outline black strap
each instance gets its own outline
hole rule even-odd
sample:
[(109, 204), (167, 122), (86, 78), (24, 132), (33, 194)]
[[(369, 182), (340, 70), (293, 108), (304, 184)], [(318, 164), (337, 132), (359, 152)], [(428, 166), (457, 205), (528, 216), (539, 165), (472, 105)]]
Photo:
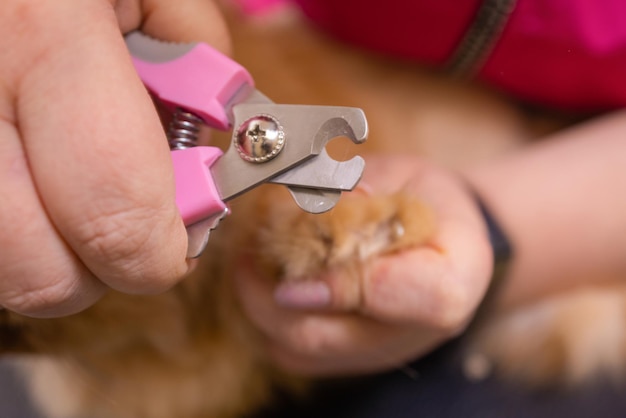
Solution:
[(475, 194), (475, 199), (488, 229), (489, 239), (493, 252), (495, 263), (508, 263), (513, 256), (513, 249), (509, 240), (500, 225), (482, 200), (479, 196)]
[(479, 195), (473, 192), (474, 197), (488, 230), (489, 238), (493, 254), (494, 264), (493, 272), (490, 284), (481, 304), (476, 314), (477, 317), (489, 308), (491, 301), (500, 288), (507, 274), (510, 263), (514, 256), (514, 249), (509, 239), (500, 224), (486, 205)]
[(484, 63), (491, 53), (507, 23), (511, 14), (515, 8), (516, 4), (516, 0), (483, 0), (478, 9), (473, 21), (462, 38), (457, 47), (448, 60), (447, 67), (448, 72), (459, 77), (470, 78), (474, 76), (482, 67)]

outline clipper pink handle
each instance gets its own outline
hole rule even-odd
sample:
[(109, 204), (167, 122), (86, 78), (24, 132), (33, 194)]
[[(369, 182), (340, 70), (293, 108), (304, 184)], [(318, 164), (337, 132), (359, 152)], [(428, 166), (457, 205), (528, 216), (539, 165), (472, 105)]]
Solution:
[(153, 59), (147, 59), (148, 55), (133, 54), (132, 58), (136, 69), (145, 86), (167, 106), (173, 108), (181, 107), (195, 114), (203, 119), (205, 123), (215, 128), (226, 130), (229, 126), (229, 120), (227, 112), (229, 101), (244, 84), (254, 85), (253, 79), (246, 69), (226, 56), (206, 44), (198, 43), (189, 45), (180, 45), (182, 53), (172, 57), (167, 55), (168, 47), (172, 49), (177, 48), (176, 44), (163, 44), (163, 57), (153, 54)]
[(213, 215), (224, 212), (226, 205), (220, 198), (219, 192), (211, 175), (210, 167), (223, 153), (219, 148), (203, 146), (171, 151), (175, 171), (176, 193), (176, 202), (186, 227)]

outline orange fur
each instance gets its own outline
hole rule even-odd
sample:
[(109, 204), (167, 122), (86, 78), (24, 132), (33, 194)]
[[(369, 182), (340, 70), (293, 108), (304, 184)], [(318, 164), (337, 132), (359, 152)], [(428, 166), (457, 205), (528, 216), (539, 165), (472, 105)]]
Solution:
[[(426, 243), (436, 226), (428, 209), (402, 192), (385, 196), (357, 194), (343, 197), (335, 210), (323, 215), (312, 215), (301, 212), (278, 186), (264, 186), (232, 202), (233, 214), (212, 234), (210, 245), (196, 271), (176, 288), (160, 296), (130, 296), (112, 292), (88, 311), (68, 318), (37, 320), (0, 312), (0, 351), (39, 353), (25, 366), (33, 391), (50, 417), (230, 418), (238, 417), (270, 401), (273, 388), (279, 386), (299, 391), (304, 383), (276, 371), (265, 359), (261, 336), (250, 326), (240, 308), (230, 283), (234, 265), (243, 255), (254, 261), (265, 274), (276, 279), (303, 279), (329, 268), (344, 268), (348, 273), (344, 284), (358, 297), (358, 279), (369, 258), (384, 253)], [(339, 140), (329, 145), (336, 158), (350, 157), (355, 151), (418, 153), (449, 167), (460, 167), (517, 147), (538, 132), (556, 127), (549, 119), (532, 118), (496, 94), (415, 67), (374, 57), (331, 42), (292, 17), (280, 21), (247, 23), (231, 20), (238, 60), (252, 72), (260, 89), (279, 102), (357, 106), (365, 109), (372, 129), (369, 142), (355, 150)], [(489, 370), (471, 364), (492, 364), (509, 374), (535, 382), (580, 382), (602, 369), (623, 370), (626, 354), (624, 350), (625, 292), (579, 290), (506, 317), (488, 319), (472, 341), (468, 373), (478, 376)]]
[(626, 368), (626, 286), (613, 286), (580, 288), (556, 296), (552, 296), (540, 302), (497, 317), (487, 317), (472, 336), (465, 364), (466, 374), (472, 379), (481, 379), (494, 372), (505, 378), (513, 378), (534, 388), (569, 387), (588, 384), (600, 379), (608, 379), (618, 382), (623, 379)]
[[(213, 234), (206, 256), (195, 273), (174, 289), (160, 296), (131, 296), (112, 292), (93, 307), (80, 314), (58, 319), (32, 319), (4, 313), (5, 327), (20, 330), (23, 344), (32, 352), (46, 354), (28, 368), (34, 392), (50, 417), (198, 417), (237, 417), (266, 403), (276, 386), (298, 391), (303, 383), (283, 375), (265, 361), (261, 338), (251, 327), (239, 309), (231, 285), (234, 265), (242, 255), (252, 256), (258, 267), (267, 277), (279, 279), (286, 273), (293, 279), (320, 272), (326, 268), (360, 265), (375, 255), (426, 242), (432, 230), (427, 209), (419, 202), (401, 194), (371, 197), (355, 195), (342, 200), (335, 210), (319, 216), (306, 214), (296, 207), (280, 188), (252, 192), (245, 197), (246, 203)], [(344, 283), (358, 291), (357, 280), (348, 280)]]

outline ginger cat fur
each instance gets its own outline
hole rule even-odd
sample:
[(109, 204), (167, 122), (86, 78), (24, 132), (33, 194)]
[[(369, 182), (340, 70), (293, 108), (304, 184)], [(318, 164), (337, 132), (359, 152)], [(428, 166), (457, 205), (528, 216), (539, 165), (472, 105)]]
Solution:
[[(265, 358), (261, 335), (252, 327), (241, 310), (232, 287), (233, 266), (244, 259), (269, 280), (309, 276), (332, 267), (345, 269), (345, 285), (358, 293), (358, 283), (371, 257), (417, 245), (426, 245), (437, 225), (432, 213), (417, 200), (400, 192), (379, 197), (360, 191), (344, 195), (335, 209), (325, 215), (303, 213), (280, 186), (263, 186), (231, 202), (232, 213), (211, 235), (210, 243), (194, 273), (171, 291), (157, 296), (132, 296), (111, 292), (89, 310), (71, 317), (55, 319), (32, 319), (0, 311), (0, 353), (17, 355), (35, 397), (47, 417), (132, 418), (229, 418), (242, 417), (271, 401), (274, 387), (300, 392), (308, 383), (277, 371)], [(227, 8), (235, 43), (236, 59), (250, 70), (259, 88), (277, 102), (356, 106), (364, 109), (371, 127), (368, 143), (356, 147), (338, 139), (328, 146), (337, 159), (355, 154), (393, 152), (418, 154), (455, 169), (521, 146), (527, 141), (560, 125), (550, 119), (531, 115), (495, 93), (406, 64), (394, 62), (334, 43), (302, 23), (297, 15), (288, 12), (268, 20), (245, 21)], [(538, 385), (583, 382), (605, 369), (623, 371), (626, 355), (625, 339), (626, 289), (580, 289), (506, 315), (486, 315), (469, 340), (467, 370), (469, 377), (482, 378), (491, 370)]]

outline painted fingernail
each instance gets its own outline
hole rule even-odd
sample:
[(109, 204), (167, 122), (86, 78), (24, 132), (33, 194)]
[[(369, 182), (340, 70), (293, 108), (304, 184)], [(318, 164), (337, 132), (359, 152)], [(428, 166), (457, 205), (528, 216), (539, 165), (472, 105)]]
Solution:
[(319, 281), (300, 281), (296, 282), (283, 282), (277, 287), (274, 295), (276, 302), (281, 306), (293, 308), (322, 308), (328, 306), (331, 301), (331, 294), (329, 286), (325, 282)]

